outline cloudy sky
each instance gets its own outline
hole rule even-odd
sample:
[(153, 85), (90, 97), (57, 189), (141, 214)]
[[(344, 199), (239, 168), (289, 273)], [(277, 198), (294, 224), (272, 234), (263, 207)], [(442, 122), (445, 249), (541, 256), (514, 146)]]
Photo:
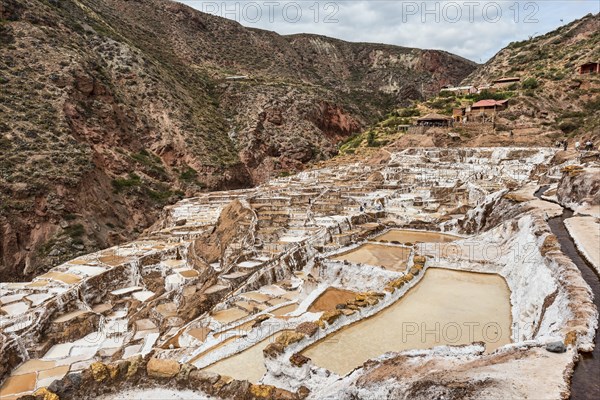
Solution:
[(472, 0), (411, 1), (395, 0), (336, 0), (332, 1), (312, 0), (256, 0), (226, 1), (182, 0), (182, 2), (202, 11), (238, 21), (245, 26), (271, 30), (282, 34), (303, 33), (314, 33), (356, 42), (377, 42), (412, 47), (446, 50), (478, 62), (485, 62), (498, 51), (512, 41), (522, 40), (534, 35), (542, 34), (590, 13), (600, 13), (600, 0), (478, 1)]

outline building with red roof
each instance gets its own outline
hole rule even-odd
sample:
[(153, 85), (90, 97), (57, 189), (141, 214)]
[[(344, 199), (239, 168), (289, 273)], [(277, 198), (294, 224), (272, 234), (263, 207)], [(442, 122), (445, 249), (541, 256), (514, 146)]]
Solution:
[(472, 111), (476, 110), (493, 109), (503, 109), (507, 108), (508, 104), (508, 100), (499, 100), (488, 99), (484, 100), (481, 100), (475, 103), (470, 107)]
[(497, 112), (502, 111), (508, 108), (508, 100), (504, 100), (484, 99), (486, 100), (481, 100), (466, 108), (466, 114), (467, 120), (472, 121), (477, 120), (486, 121), (491, 117), (495, 116)]

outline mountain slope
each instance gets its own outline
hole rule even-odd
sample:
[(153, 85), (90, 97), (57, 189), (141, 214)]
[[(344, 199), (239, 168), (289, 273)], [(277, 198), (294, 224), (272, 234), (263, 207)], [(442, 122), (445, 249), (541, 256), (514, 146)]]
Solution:
[[(408, 107), (401, 107), (389, 113), (379, 121), (344, 143), (340, 148), (340, 153), (363, 157), (383, 146), (389, 146), (388, 150), (419, 146), (430, 147), (516, 146), (554, 146), (557, 141), (567, 140), (570, 149), (578, 141), (582, 144), (591, 139), (596, 149), (600, 146), (600, 74), (580, 74), (579, 67), (587, 62), (600, 62), (600, 14), (589, 15), (541, 36), (509, 45), (463, 80), (462, 85), (486, 86), (503, 77), (520, 77), (520, 82), (500, 87), (494, 92), (483, 90), (477, 94), (459, 94), (443, 92), (424, 101), (416, 100)], [(508, 109), (499, 112), (493, 122), (483, 123), (456, 124), (450, 129), (431, 128), (424, 132), (418, 129), (399, 129), (400, 125), (414, 124), (419, 117), (432, 113), (436, 113), (451, 116), (454, 109), (469, 106), (478, 101), (492, 98), (497, 100), (508, 99)]]
[(531, 39), (512, 43), (463, 80), (464, 84), (478, 84), (489, 83), (498, 78), (510, 76), (521, 76), (521, 86), (510, 101), (511, 107), (506, 111), (499, 114), (502, 118), (499, 123), (509, 129), (517, 129), (523, 126), (530, 126), (538, 128), (542, 136), (550, 143), (557, 139), (593, 138), (600, 145), (598, 134), (600, 127), (600, 75), (579, 75), (579, 66), (589, 62), (600, 62), (600, 14), (589, 15), (548, 33)]
[[(260, 182), (269, 176), (302, 168), (302, 164), (335, 155), (339, 141), (355, 132), (393, 106), (419, 97), (421, 86), (458, 82), (475, 68), (475, 63), (444, 52), (347, 42), (313, 35), (282, 36), (272, 32), (245, 28), (238, 23), (202, 13), (181, 4), (163, 0), (3, 0), (0, 29), (0, 280), (21, 280), (73, 256), (130, 239), (154, 220), (163, 205), (202, 190), (244, 187)], [(249, 79), (228, 81), (227, 76), (242, 74)]]

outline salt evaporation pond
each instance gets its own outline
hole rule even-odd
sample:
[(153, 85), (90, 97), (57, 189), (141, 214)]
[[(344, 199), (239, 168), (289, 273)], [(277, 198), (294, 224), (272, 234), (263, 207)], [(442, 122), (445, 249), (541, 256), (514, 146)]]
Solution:
[(497, 274), (485, 274), (436, 268), (428, 268), (421, 282), (411, 289), (396, 303), (372, 317), (362, 320), (327, 337), (308, 348), (302, 353), (318, 365), (343, 376), (369, 359), (377, 357), (389, 351), (401, 351), (411, 349), (425, 349), (440, 345), (455, 345), (468, 344), (474, 341), (486, 341), (486, 350), (490, 352), (510, 342), (511, 332), (511, 322), (510, 291), (504, 279)]
[(341, 289), (330, 287), (325, 290), (310, 306), (308, 309), (309, 312), (316, 312), (331, 311), (335, 310), (338, 304), (346, 304), (346, 301), (355, 299), (357, 293), (349, 290)]
[[(219, 361), (203, 369), (205, 370), (232, 377), (239, 380), (247, 380), (252, 383), (257, 383), (260, 378), (266, 373), (266, 369), (264, 363), (263, 349), (268, 346), (269, 343), (273, 342), (275, 335), (272, 335), (267, 338), (248, 348), (241, 352)], [(237, 340), (252, 340), (248, 338), (240, 338)]]
[(381, 266), (387, 269), (395, 271), (404, 271), (406, 268), (406, 263), (410, 255), (411, 249), (406, 247), (394, 246), (372, 243), (366, 243), (350, 251), (331, 257), (335, 260), (348, 261), (355, 263), (359, 263), (377, 266)]
[(384, 241), (404, 243), (415, 243), (419, 242), (424, 243), (445, 243), (454, 241), (460, 239), (460, 237), (444, 233), (427, 231), (423, 231), (403, 230), (393, 229), (374, 238), (375, 241)]

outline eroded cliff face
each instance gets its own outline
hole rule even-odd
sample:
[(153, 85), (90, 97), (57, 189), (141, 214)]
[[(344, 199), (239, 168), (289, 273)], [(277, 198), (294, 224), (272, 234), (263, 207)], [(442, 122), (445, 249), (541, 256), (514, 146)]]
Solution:
[[(248, 29), (234, 22), (199, 12), (182, 4), (169, 1), (70, 0), (66, 1), (8, 0), (2, 3), (0, 32), (0, 111), (4, 117), (0, 123), (0, 280), (22, 280), (74, 256), (131, 239), (155, 220), (162, 206), (199, 191), (249, 187), (276, 175), (300, 170), (305, 163), (334, 156), (338, 142), (361, 129), (387, 107), (418, 96), (421, 82), (458, 82), (475, 68), (474, 63), (448, 53), (370, 44), (357, 44), (311, 35), (280, 36), (273, 32)], [(224, 78), (241, 73), (249, 78), (235, 82)]]
[(563, 175), (556, 188), (556, 196), (559, 202), (568, 207), (573, 208), (577, 205), (585, 204), (591, 206), (600, 205), (600, 169), (592, 167), (585, 168), (578, 165), (571, 165), (563, 169)]
[(204, 234), (200, 238), (196, 239), (190, 247), (189, 256), (189, 262), (193, 265), (206, 268), (209, 264), (218, 263), (224, 266), (232, 264), (236, 259), (244, 255), (243, 248), (254, 245), (254, 233), (256, 222), (256, 214), (247, 203), (239, 200), (235, 200), (224, 208), (219, 217), (213, 230)]

